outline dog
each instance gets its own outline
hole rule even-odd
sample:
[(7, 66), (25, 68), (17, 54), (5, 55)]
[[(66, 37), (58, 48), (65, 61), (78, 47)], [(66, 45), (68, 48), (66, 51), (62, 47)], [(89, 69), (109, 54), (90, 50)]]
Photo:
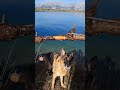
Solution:
[(39, 62), (45, 62), (45, 64), (47, 68), (47, 70), (51, 70), (52, 68), (51, 62), (52, 58), (52, 52), (48, 53), (46, 53), (41, 55), (37, 57), (37, 62), (41, 61)]
[(52, 85), (51, 89), (54, 90), (55, 81), (56, 77), (60, 77), (60, 82), (62, 87), (65, 88), (67, 87), (63, 84), (63, 78), (66, 74), (67, 75), (68, 72), (70, 71), (73, 58), (73, 54), (68, 54), (70, 55), (66, 54), (66, 53), (64, 49), (62, 47), (61, 54), (57, 53), (54, 53), (53, 58), (53, 66), (52, 70), (53, 72), (52, 81)]

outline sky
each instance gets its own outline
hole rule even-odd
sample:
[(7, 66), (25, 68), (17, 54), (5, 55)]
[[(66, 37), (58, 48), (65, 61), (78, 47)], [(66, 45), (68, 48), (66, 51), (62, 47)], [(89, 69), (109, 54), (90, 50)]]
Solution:
[(85, 2), (85, 0), (35, 0), (36, 5), (37, 3), (46, 2), (61, 2), (69, 4), (70, 3), (76, 3)]

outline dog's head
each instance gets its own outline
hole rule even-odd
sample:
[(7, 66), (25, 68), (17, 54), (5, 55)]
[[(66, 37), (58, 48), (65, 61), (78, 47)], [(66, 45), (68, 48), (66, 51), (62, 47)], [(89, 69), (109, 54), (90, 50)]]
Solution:
[(52, 56), (52, 52), (48, 52), (50, 53), (45, 53), (38, 56), (37, 59), (38, 61), (42, 61), (49, 60), (51, 61)]
[(54, 60), (57, 60), (59, 63), (60, 60), (63, 61), (64, 65), (66, 69), (70, 69), (72, 64), (73, 58), (73, 53), (69, 54), (68, 55), (62, 47), (61, 54), (57, 53), (54, 53)]
[(67, 69), (70, 69), (71, 66), (73, 61), (73, 54), (72, 53), (70, 54), (66, 54), (66, 57), (64, 59), (64, 64)]

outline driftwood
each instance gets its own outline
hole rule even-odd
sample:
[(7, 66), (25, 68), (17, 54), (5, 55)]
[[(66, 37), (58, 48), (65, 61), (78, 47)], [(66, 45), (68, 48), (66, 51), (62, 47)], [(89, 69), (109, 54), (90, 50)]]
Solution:
[(86, 17), (86, 32), (87, 34), (91, 34), (92, 36), (92, 34), (103, 33), (113, 34), (117, 34), (120, 35), (120, 22), (119, 21), (111, 20), (102, 19), (90, 17)]
[(86, 10), (86, 15), (87, 17), (91, 17), (95, 15), (96, 13), (97, 6), (99, 2), (99, 0), (96, 0), (88, 10)]
[(96, 14), (97, 8), (99, 1), (100, 0), (96, 0), (91, 7), (87, 10), (86, 11), (86, 34), (88, 35), (92, 35), (102, 33), (112, 34), (117, 35), (115, 34), (120, 35), (120, 26), (119, 28), (120, 24), (120, 20), (110, 20), (98, 18), (94, 18), (95, 14)]
[[(42, 41), (53, 40), (57, 40), (61, 41), (66, 40), (73, 40), (71, 41), (79, 40), (84, 41), (85, 40), (85, 36), (85, 35), (83, 34), (79, 35), (79, 38), (73, 38), (69, 35), (62, 36), (64, 35), (58, 36), (53, 36), (52, 40), (51, 38), (49, 39), (50, 38), (44, 39), (45, 37), (36, 36), (35, 39), (35, 43), (41, 43)], [(47, 37), (48, 37), (48, 36), (47, 35)], [(51, 37), (51, 36), (50, 35), (50, 37)], [(69, 38), (69, 36), (70, 36), (70, 37)]]
[(60, 40), (61, 41), (66, 40), (70, 40), (74, 41), (75, 40), (79, 40), (84, 41), (85, 39), (85, 34), (79, 34), (75, 33), (76, 31), (76, 23), (73, 28), (65, 35), (51, 36), (35, 36), (35, 43), (41, 43), (42, 41), (51, 40)]
[(17, 36), (22, 36), (32, 34), (34, 33), (34, 25), (19, 25), (7, 24), (5, 21), (5, 15), (3, 15), (2, 20), (2, 22), (0, 24), (0, 40), (9, 40), (17, 38)]

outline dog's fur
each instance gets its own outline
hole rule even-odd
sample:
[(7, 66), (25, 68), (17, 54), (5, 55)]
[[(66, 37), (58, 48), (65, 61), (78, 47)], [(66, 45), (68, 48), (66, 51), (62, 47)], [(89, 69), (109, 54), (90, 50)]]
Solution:
[(38, 61), (43, 62), (44, 61), (46, 66), (48, 70), (51, 70), (52, 68), (52, 66), (50, 62), (51, 60), (52, 53), (51, 52), (49, 53), (43, 54), (40, 56), (38, 56), (37, 61), (40, 62)]
[(63, 78), (70, 70), (71, 64), (69, 65), (65, 65), (65, 60), (67, 60), (68, 64), (70, 62), (72, 58), (71, 58), (73, 54), (69, 55), (69, 56), (66, 54), (64, 49), (61, 50), (61, 55), (60, 55), (57, 53), (54, 54), (53, 61), (53, 70), (52, 68), (53, 74), (52, 81), (52, 85), (51, 89), (54, 90), (54, 86), (56, 77), (60, 76), (61, 87), (62, 86), (63, 88), (67, 88), (66, 87), (63, 83)]

